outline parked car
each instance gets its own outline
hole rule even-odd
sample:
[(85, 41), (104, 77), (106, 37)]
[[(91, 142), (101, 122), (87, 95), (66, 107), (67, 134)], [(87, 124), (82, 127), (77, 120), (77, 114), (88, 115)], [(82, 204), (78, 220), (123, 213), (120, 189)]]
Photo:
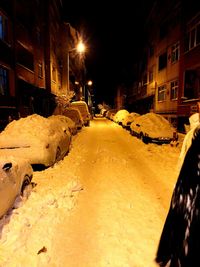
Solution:
[(1, 201), (0, 210), (0, 218), (8, 212), (8, 210), (12, 208), (16, 199), (18, 195), (22, 194), (26, 186), (27, 185), (31, 183), (33, 172), (31, 165), (25, 160), (17, 158), (9, 157), (7, 157), (3, 156), (5, 157), (0, 157), (0, 197)]
[(84, 123), (85, 126), (89, 126), (90, 125), (91, 115), (90, 115), (87, 103), (84, 101), (75, 101), (70, 103), (70, 107), (74, 108), (79, 110), (83, 119)]
[(142, 115), (137, 118), (132, 122), (130, 127), (131, 129), (131, 134), (136, 136), (139, 138), (141, 138), (144, 143), (150, 143), (163, 144), (167, 144), (174, 140), (177, 140), (178, 138), (177, 132), (175, 128), (171, 125), (169, 121), (162, 116), (158, 114), (152, 113), (149, 113)]
[(82, 129), (82, 128), (84, 124), (84, 122), (81, 114), (79, 110), (78, 109), (67, 107), (69, 108), (66, 108), (64, 109), (62, 114), (70, 118), (74, 121), (76, 125), (78, 130)]
[(120, 109), (122, 110), (117, 111), (113, 118), (113, 121), (121, 125), (122, 125), (122, 120), (130, 113), (126, 110), (124, 109)]
[(16, 107), (12, 106), (0, 106), (0, 131), (1, 131), (5, 128), (7, 124), (11, 122), (12, 120), (16, 120), (20, 118), (20, 114)]
[(54, 121), (54, 124), (57, 120), (60, 125), (61, 122), (63, 130), (64, 131), (69, 130), (69, 132), (73, 135), (75, 135), (77, 132), (77, 127), (74, 121), (68, 117), (63, 115), (52, 115), (47, 118)]
[(0, 134), (0, 156), (7, 155), (11, 155), (17, 157), (24, 158), (28, 159), (29, 163), (33, 165), (43, 165), (47, 167), (52, 165), (63, 158), (69, 150), (71, 140), (71, 136), (68, 130), (63, 130), (62, 124), (48, 119), (36, 114), (34, 114), (24, 118), (22, 118), (16, 121), (13, 121), (9, 124), (6, 127)]
[(123, 128), (128, 129), (126, 130), (130, 130), (130, 126), (133, 121), (138, 117), (140, 116), (140, 114), (133, 112), (132, 112), (128, 114), (122, 119), (122, 124)]
[(111, 109), (107, 111), (105, 116), (107, 116), (105, 117), (111, 120), (113, 120), (115, 115), (116, 114), (118, 110), (116, 109)]

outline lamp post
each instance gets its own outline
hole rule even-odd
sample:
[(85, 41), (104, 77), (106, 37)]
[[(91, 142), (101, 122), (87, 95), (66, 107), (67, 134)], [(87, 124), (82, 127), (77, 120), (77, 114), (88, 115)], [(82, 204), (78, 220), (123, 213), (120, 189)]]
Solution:
[(70, 62), (70, 53), (74, 52), (74, 51), (80, 54), (84, 53), (85, 51), (85, 46), (82, 41), (80, 41), (75, 48), (73, 48), (69, 50), (68, 49), (67, 56), (67, 90), (70, 91), (70, 81), (69, 77), (70, 67), (69, 60)]

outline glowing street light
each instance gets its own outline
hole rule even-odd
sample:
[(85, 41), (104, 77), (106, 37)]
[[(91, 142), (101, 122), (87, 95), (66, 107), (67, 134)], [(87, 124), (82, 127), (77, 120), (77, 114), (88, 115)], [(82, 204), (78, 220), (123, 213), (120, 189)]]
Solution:
[(85, 51), (85, 46), (83, 42), (81, 41), (80, 41), (75, 48), (73, 48), (69, 50), (68, 49), (67, 58), (67, 62), (68, 60), (67, 65), (67, 90), (70, 91), (70, 87), (69, 74), (69, 67), (70, 53), (75, 51), (80, 54), (83, 54)]
[(93, 82), (90, 80), (87, 82), (88, 86), (92, 86)]

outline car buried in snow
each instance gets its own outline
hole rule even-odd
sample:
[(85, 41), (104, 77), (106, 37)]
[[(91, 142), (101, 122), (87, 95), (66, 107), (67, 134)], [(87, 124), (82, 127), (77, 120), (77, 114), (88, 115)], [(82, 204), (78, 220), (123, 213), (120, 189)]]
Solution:
[(24, 118), (22, 118), (16, 121), (13, 121), (7, 125), (7, 127), (0, 134), (0, 156), (6, 155), (10, 155), (15, 157), (24, 158), (28, 160), (31, 165), (43, 166), (47, 167), (52, 165), (62, 159), (66, 155), (69, 150), (70, 145), (71, 141), (71, 136), (68, 125), (66, 123), (66, 127), (63, 127), (63, 122), (59, 124), (59, 120), (48, 119), (36, 114), (34, 114)]
[(0, 157), (0, 197), (1, 201), (0, 210), (0, 218), (1, 218), (12, 208), (17, 197), (19, 195), (23, 194), (24, 190), (25, 190), (26, 186), (30, 185), (31, 183), (33, 172), (31, 165), (26, 160), (12, 157)]
[(84, 101), (74, 101), (70, 103), (70, 107), (75, 109), (79, 110), (83, 119), (84, 125), (85, 126), (90, 126), (91, 115), (89, 111), (87, 103)]
[(65, 126), (68, 126), (69, 132), (72, 134), (70, 135), (75, 135), (77, 132), (77, 127), (74, 121), (68, 117), (63, 115), (52, 115), (48, 117), (48, 119), (53, 120), (54, 123), (58, 122), (58, 124), (62, 124), (62, 126), (64, 131), (68, 128)]
[(176, 129), (171, 125), (169, 121), (162, 116), (158, 114), (151, 112), (152, 113), (147, 113), (138, 117), (131, 123), (130, 127), (130, 131), (132, 135), (136, 136), (141, 139), (144, 143), (167, 144), (171, 143), (173, 141), (177, 141), (178, 139), (178, 135)]
[(130, 130), (130, 126), (131, 124), (136, 118), (140, 116), (140, 114), (133, 112), (130, 113), (122, 119), (122, 127), (128, 130)]

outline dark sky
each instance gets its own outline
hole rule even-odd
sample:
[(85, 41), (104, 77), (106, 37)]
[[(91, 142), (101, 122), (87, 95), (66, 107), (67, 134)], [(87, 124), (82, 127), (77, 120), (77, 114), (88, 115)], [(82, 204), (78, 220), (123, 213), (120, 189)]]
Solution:
[(107, 0), (89, 2), (85, 1), (78, 2), (74, 1), (69, 4), (69, 1), (63, 0), (64, 4), (64, 13), (65, 19), (83, 35), (86, 41), (88, 49), (86, 56), (87, 74), (89, 79), (93, 79), (93, 87), (99, 102), (105, 100), (112, 103), (113, 93), (118, 83), (122, 81), (129, 82), (133, 63), (137, 55), (143, 41), (143, 31), (144, 19), (149, 9), (152, 5), (153, 0), (128, 1), (122, 0), (112, 3)]

